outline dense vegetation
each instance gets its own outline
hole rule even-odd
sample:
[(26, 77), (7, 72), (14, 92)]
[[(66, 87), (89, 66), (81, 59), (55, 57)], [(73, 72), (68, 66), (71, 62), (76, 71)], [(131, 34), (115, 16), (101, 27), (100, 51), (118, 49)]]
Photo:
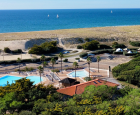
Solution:
[(11, 85), (8, 84), (8, 85), (4, 87), (0, 87), (0, 114), (5, 115), (7, 111), (9, 113), (12, 115), (107, 115), (123, 115), (140, 114), (139, 104), (140, 100), (139, 96), (140, 94), (140, 90), (138, 89), (133, 89), (129, 87), (128, 86), (118, 90), (117, 87), (109, 87), (105, 85), (100, 86), (96, 87), (92, 85), (86, 87), (84, 92), (82, 94), (78, 95), (74, 95), (73, 97), (69, 97), (62, 94), (56, 92), (56, 88), (55, 88), (51, 85), (44, 87), (43, 85), (33, 86), (33, 82), (32, 82), (28, 79), (23, 79), (17, 80), (16, 82)]
[(136, 41), (129, 41), (129, 44), (133, 46), (139, 47), (140, 46), (140, 42)]
[(41, 54), (52, 53), (57, 51), (57, 41), (50, 41), (52, 42), (47, 42), (43, 43), (40, 45), (35, 45), (30, 49), (28, 53), (31, 54)]
[(113, 76), (117, 78), (119, 80), (125, 81), (136, 85), (140, 86), (140, 56), (138, 57), (137, 57), (128, 62), (129, 63), (120, 64), (112, 69)]

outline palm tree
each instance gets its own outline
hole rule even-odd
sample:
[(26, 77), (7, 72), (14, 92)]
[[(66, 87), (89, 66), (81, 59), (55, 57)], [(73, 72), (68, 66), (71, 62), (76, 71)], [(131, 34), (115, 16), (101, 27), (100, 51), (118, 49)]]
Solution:
[(51, 58), (51, 62), (53, 70), (53, 79), (54, 77), (54, 66), (56, 62), (57, 61), (53, 58)]
[(41, 73), (43, 73), (43, 69), (44, 70), (42, 66), (39, 66), (38, 68), (40, 76), (40, 83), (41, 81)]
[[(42, 55), (40, 58), (41, 62), (42, 60), (44, 64), (45, 59), (45, 55)], [(43, 67), (44, 69), (44, 65), (43, 63)]]
[(75, 69), (75, 81), (76, 79), (76, 68), (78, 67), (78, 63), (77, 62), (73, 62), (73, 65)]
[(97, 56), (98, 68), (98, 74), (99, 72), (99, 61), (101, 60), (100, 56)]
[(61, 60), (61, 73), (62, 71), (62, 59), (64, 56), (62, 52), (61, 53), (60, 51), (59, 56)]
[(19, 65), (19, 75), (20, 73), (20, 65), (21, 59), (19, 58), (17, 58), (17, 62)]
[(43, 64), (43, 68), (47, 66), (49, 64), (45, 61), (41, 64)]
[(90, 78), (90, 68), (91, 58), (89, 56), (87, 59), (87, 63), (89, 67), (89, 80)]

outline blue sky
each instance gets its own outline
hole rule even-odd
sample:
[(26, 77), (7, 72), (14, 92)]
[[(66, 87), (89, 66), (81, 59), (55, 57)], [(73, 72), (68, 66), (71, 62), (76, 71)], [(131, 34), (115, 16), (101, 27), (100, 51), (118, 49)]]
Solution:
[(88, 9), (93, 8), (91, 9), (102, 8), (140, 8), (140, 0), (0, 0), (0, 9)]

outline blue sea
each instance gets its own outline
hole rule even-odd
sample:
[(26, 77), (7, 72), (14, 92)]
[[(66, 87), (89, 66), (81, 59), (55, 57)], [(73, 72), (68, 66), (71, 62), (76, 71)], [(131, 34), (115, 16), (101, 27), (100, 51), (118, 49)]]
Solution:
[[(48, 10), (49, 9), (45, 10), (0, 10), (0, 33), (17, 32), (35, 31), (50, 30), (64, 29), (81, 28), (97, 27), (116, 26), (123, 26), (136, 25), (140, 25), (140, 9), (60, 9), (58, 10), (54, 9)], [(58, 19), (57, 17), (57, 13), (59, 17)], [(48, 17), (49, 14), (49, 19)], [(111, 12), (112, 10), (112, 14)]]

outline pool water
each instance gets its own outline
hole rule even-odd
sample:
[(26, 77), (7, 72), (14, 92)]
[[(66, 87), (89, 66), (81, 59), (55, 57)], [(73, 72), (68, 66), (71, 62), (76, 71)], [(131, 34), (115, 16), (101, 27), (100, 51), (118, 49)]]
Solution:
[[(9, 83), (10, 84), (15, 83), (15, 80), (18, 80), (24, 77), (13, 76), (9, 75), (7, 75), (0, 78), (0, 86), (6, 86), (7, 84), (7, 80)], [(29, 79), (35, 83), (33, 83), (34, 85), (40, 82), (40, 77), (38, 76), (30, 76), (25, 78)], [(42, 82), (42, 77), (41, 80)]]
[[(89, 75), (87, 71), (83, 70), (78, 70), (80, 71), (76, 71), (76, 77), (87, 77)], [(75, 71), (74, 71), (70, 73), (67, 75), (70, 77), (75, 77)]]

